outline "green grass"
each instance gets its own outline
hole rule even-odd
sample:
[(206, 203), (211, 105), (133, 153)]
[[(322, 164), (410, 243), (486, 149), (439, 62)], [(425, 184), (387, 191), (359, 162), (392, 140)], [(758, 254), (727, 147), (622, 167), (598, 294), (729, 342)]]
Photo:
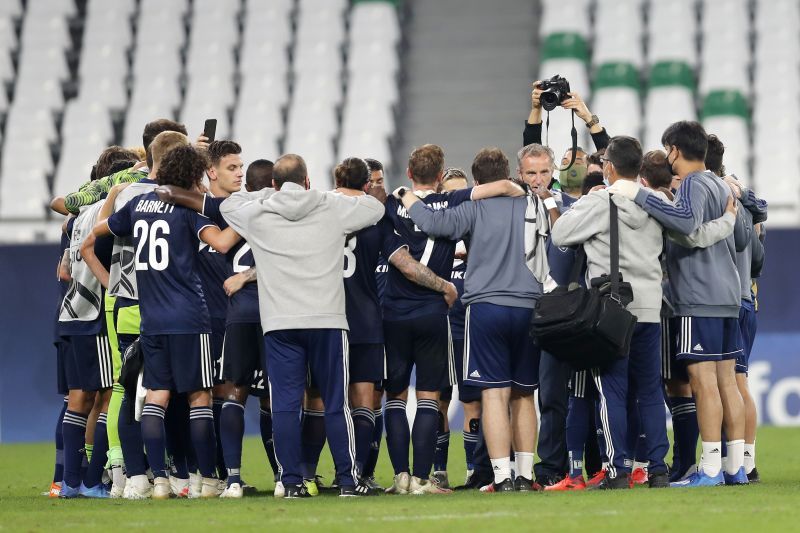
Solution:
[[(258, 438), (246, 439), (243, 470), (247, 481), (262, 490), (258, 495), (240, 500), (201, 501), (197, 500), (143, 501), (51, 500), (39, 494), (48, 488), (52, 473), (53, 450), (51, 444), (0, 445), (0, 531), (89, 530), (123, 531), (129, 527), (171, 533), (175, 531), (205, 531), (210, 527), (218, 531), (278, 528), (282, 531), (360, 531), (370, 528), (380, 532), (405, 530), (472, 531), (536, 530), (541, 531), (695, 531), (699, 530), (742, 531), (793, 530), (800, 521), (800, 465), (797, 452), (800, 429), (761, 428), (758, 443), (758, 466), (764, 481), (759, 486), (681, 490), (675, 489), (649, 490), (638, 486), (634, 491), (492, 495), (473, 492), (438, 496), (384, 496), (355, 500), (325, 495), (309, 500), (285, 502), (271, 497), (271, 474)], [(464, 469), (460, 435), (453, 435), (450, 454), (450, 477), (457, 482), (463, 479)], [(379, 482), (388, 486), (392, 473), (384, 446), (379, 465)], [(332, 472), (330, 455), (325, 451), (319, 472), (330, 479)]]

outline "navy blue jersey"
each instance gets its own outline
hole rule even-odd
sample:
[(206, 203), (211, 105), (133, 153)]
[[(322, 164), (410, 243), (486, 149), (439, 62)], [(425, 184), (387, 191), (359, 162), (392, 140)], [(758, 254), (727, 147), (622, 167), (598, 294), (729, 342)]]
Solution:
[(210, 219), (222, 229), (228, 228), (228, 225), (221, 213), (219, 207), (226, 198), (221, 198), (213, 197), (207, 194), (206, 193), (203, 205), (203, 210), (202, 214)]
[[(242, 289), (227, 300), (227, 313), (221, 317), (226, 318), (226, 324), (239, 323), (260, 323), (258, 292), (257, 284), (252, 282), (244, 285)], [(228, 276), (245, 271), (256, 265), (250, 246), (242, 240), (229, 251), (226, 257), (227, 262)], [(229, 226), (221, 214), (219, 207), (225, 198), (211, 197), (207, 194), (203, 206), (203, 214), (209, 218), (221, 228), (225, 228)], [(215, 316), (212, 309), (212, 317)], [(223, 297), (226, 297), (223, 290)]]
[(466, 270), (467, 266), (466, 262), (460, 259), (454, 259), (452, 267), (450, 281), (454, 284), (458, 292), (458, 298), (449, 311), (449, 318), (452, 338), (460, 340), (464, 338), (464, 328), (466, 309), (461, 300), (464, 290), (464, 283)]
[[(403, 243), (407, 244), (412, 257), (432, 270), (435, 274), (444, 279), (449, 279), (453, 263), (456, 241), (442, 238), (430, 238), (416, 227), (402, 204), (390, 196), (386, 202), (386, 212), (395, 232), (399, 235)], [(397, 269), (390, 265), (384, 301), (384, 315), (387, 320), (406, 320), (430, 314), (447, 314), (448, 308), (441, 293), (420, 286), (410, 281)], [(438, 210), (456, 206), (470, 199), (472, 189), (468, 188), (450, 193), (434, 193), (426, 196), (421, 200), (433, 209)]]
[(205, 243), (200, 241), (197, 265), (210, 317), (220, 319), (225, 319), (227, 315), (228, 299), (223, 287), (224, 282), (232, 273), (225, 254), (221, 254)]
[(147, 193), (133, 199), (108, 219), (109, 228), (117, 237), (133, 235), (135, 246), (135, 263), (141, 318), (141, 333), (146, 335), (171, 334), (210, 333), (210, 322), (208, 309), (197, 267), (198, 258), (199, 234), (203, 228), (213, 225), (209, 219), (191, 210), (162, 202), (155, 193)]
[(379, 295), (375, 273), (382, 255), (388, 257), (398, 248), (402, 246), (397, 241), (388, 218), (384, 217), (378, 224), (364, 229), (347, 238), (344, 247), (344, 279), (346, 302), (346, 312), (349, 328), (349, 339), (351, 344), (380, 344), (384, 342), (383, 336), (381, 302)]
[(385, 257), (381, 255), (375, 270), (376, 283), (379, 299), (379, 300), (383, 306), (385, 291), (387, 281), (389, 265)]
[[(229, 299), (226, 323), (255, 323), (260, 324), (258, 289), (257, 283), (251, 282), (245, 285)], [(232, 274), (243, 272), (255, 266), (255, 260), (251, 249), (246, 241), (242, 240), (228, 252), (227, 257)]]

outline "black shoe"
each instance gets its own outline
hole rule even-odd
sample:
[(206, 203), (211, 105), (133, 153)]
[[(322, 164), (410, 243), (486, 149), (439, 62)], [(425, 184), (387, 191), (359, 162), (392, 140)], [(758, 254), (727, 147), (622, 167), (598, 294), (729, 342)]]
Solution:
[(669, 477), (668, 473), (664, 472), (665, 473), (653, 473), (649, 474), (648, 479), (648, 484), (649, 488), (668, 488), (670, 485)]
[(493, 483), (493, 477), (491, 477), (491, 473), (487, 476), (482, 476), (476, 473), (473, 473), (469, 480), (463, 485), (455, 487), (454, 491), (471, 490), (477, 490), (486, 485)]
[(507, 492), (515, 492), (515, 485), (510, 478), (507, 478), (500, 483), (493, 483), (493, 488), (492, 492), (498, 493)]
[(305, 485), (301, 483), (297, 485), (285, 485), (285, 492), (284, 499), (312, 498), (310, 494), (309, 494)]
[(383, 492), (372, 488), (366, 481), (362, 480), (354, 487), (346, 487), (344, 486), (340, 487), (339, 496), (344, 497), (353, 497), (374, 496), (380, 494)]
[(562, 478), (555, 476), (540, 476), (542, 477), (537, 477), (536, 481), (532, 485), (532, 489), (535, 491), (544, 491), (545, 487), (551, 486), (556, 484), (560, 482)]
[(749, 483), (760, 483), (760, 477), (756, 467), (754, 467), (751, 471), (751, 472), (747, 474), (747, 476)]
[(533, 484), (532, 480), (526, 478), (521, 476), (517, 476), (514, 481), (514, 490), (521, 492), (529, 492), (533, 491)]
[(630, 489), (630, 483), (628, 474), (621, 474), (614, 478), (611, 478), (607, 476), (596, 486), (597, 490), (611, 490)]
[(253, 486), (248, 484), (242, 479), (241, 481), (241, 485), (243, 490), (243, 494), (248, 495), (256, 495), (258, 491), (257, 492), (257, 488)]

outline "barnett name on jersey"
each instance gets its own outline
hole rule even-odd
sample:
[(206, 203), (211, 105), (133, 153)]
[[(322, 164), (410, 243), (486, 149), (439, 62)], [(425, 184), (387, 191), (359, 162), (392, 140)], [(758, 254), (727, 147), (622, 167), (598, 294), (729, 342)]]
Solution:
[(210, 333), (209, 314), (197, 266), (200, 230), (213, 224), (209, 219), (191, 210), (162, 202), (155, 193), (150, 192), (135, 198), (108, 219), (109, 230), (117, 237), (133, 235), (135, 247), (134, 265), (135, 264), (141, 316), (141, 333), (147, 335), (205, 333)]

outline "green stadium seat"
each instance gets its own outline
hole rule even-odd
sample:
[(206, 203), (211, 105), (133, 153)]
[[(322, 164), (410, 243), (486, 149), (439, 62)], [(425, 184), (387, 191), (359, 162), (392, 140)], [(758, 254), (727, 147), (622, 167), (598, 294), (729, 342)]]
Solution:
[(541, 57), (542, 62), (553, 59), (573, 58), (588, 63), (589, 57), (587, 42), (582, 36), (576, 33), (552, 33), (545, 37), (542, 48)]

